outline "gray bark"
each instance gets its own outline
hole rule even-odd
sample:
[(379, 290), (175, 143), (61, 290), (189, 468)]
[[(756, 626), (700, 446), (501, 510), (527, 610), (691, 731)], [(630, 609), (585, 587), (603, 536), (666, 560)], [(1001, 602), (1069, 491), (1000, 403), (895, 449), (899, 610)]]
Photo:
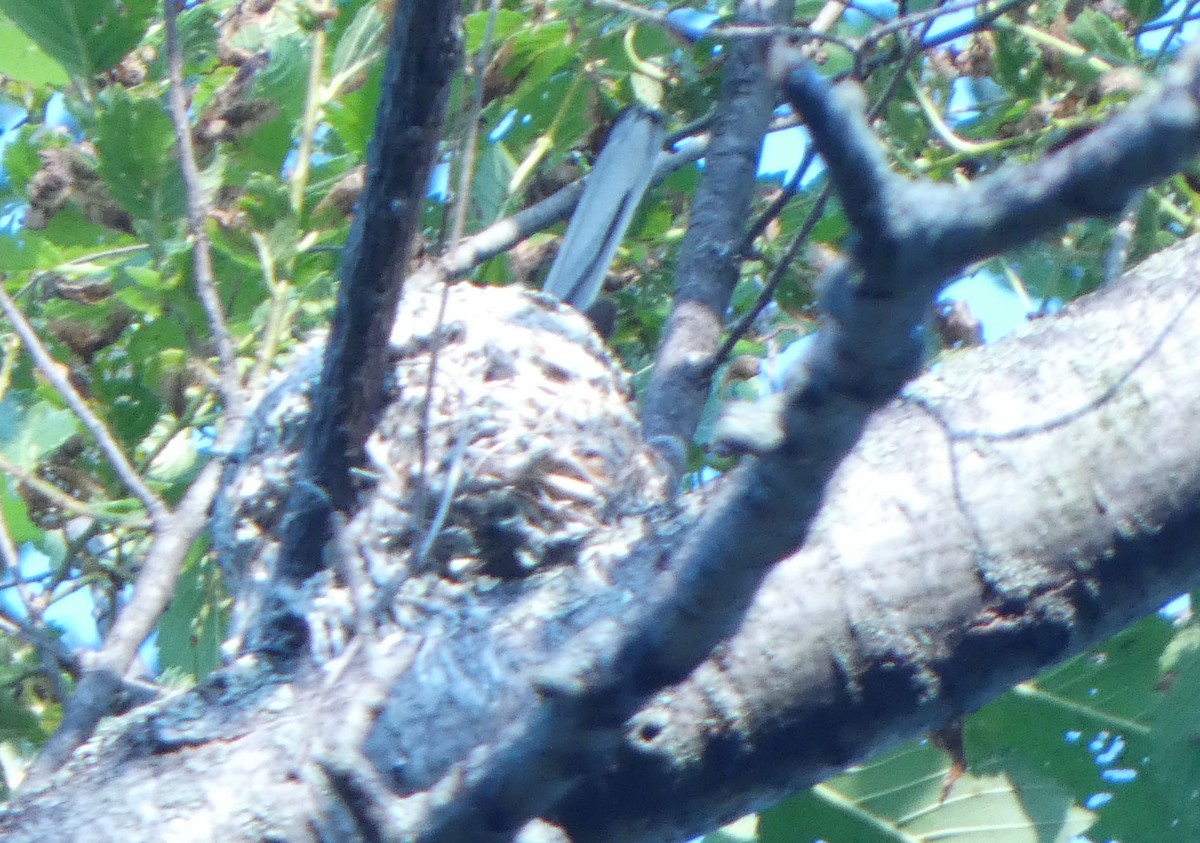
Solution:
[[(779, 563), (758, 591), (737, 632), (685, 681), (658, 694), (619, 734), (614, 765), (572, 770), (572, 784), (545, 814), (577, 840), (681, 839), (827, 776), (853, 761), (972, 709), (1039, 669), (1099, 640), (1200, 580), (1194, 551), (1200, 476), (1190, 418), (1200, 399), (1200, 379), (1185, 376), (1199, 352), (1200, 240), (1191, 240), (1144, 263), (1126, 280), (994, 346), (956, 356), (912, 384), (868, 425), (867, 433), (837, 473), (804, 549)], [(337, 658), (282, 682), (265, 664), (235, 665), (202, 687), (112, 721), (51, 780), (21, 796), (0, 817), (5, 840), (156, 840), (367, 839), (363, 815), (380, 804), (368, 789), (408, 777), (408, 797), (386, 806), (394, 817), (428, 810), (419, 791), (455, 797), (454, 764), (507, 744), (505, 729), (540, 700), (529, 679), (576, 631), (625, 614), (654, 587), (653, 551), (684, 537), (717, 488), (682, 501), (677, 515), (660, 518), (631, 565), (613, 560), (603, 587), (552, 575), (522, 587), (529, 599), (562, 601), (526, 631), (515, 631), (512, 613), (484, 618), (509, 623), (506, 646), (491, 627), (464, 624), (426, 653), (427, 639), (409, 636), (353, 645)], [(414, 759), (426, 773), (396, 772)], [(402, 716), (416, 705), (439, 716)]]
[[(914, 332), (941, 282), (962, 263), (1079, 215), (1102, 215), (1194, 153), (1199, 112), (1193, 94), (1200, 54), (1188, 54), (1162, 88), (1085, 140), (1033, 167), (996, 174), (963, 191), (902, 182), (890, 174), (850, 96), (832, 95), (818, 76), (798, 69), (785, 86), (821, 149), (857, 234), (851, 262), (828, 281), (821, 298), (826, 320), (806, 370), (774, 409), (775, 428), (717, 488), (677, 502), (661, 500), (662, 477), (621, 396), (621, 379), (577, 318), (518, 292), (455, 290), (446, 320), (394, 334), (386, 356), (395, 388), (363, 450), (371, 463), (348, 521), (334, 519), (329, 542), (310, 543), (305, 577), (273, 577), (270, 630), (285, 633), (287, 647), (259, 647), (197, 689), (117, 720), (50, 782), (37, 782), (0, 819), (0, 830), (64, 839), (151, 838), (335, 840), (503, 841), (538, 816), (579, 840), (682, 838), (818, 779), (873, 750), (976, 706), (1036, 669), (1075, 652), (1190, 584), (1197, 463), (1179, 426), (1197, 397), (1171, 376), (1193, 358), (1194, 243), (1157, 259), (1135, 280), (1003, 345), (945, 365), (876, 415), (919, 364)], [(277, 568), (280, 505), (294, 485), (295, 439), (285, 428), (270, 447), (250, 447), (228, 488), (256, 472), (269, 480), (253, 511), (240, 497), (231, 521), (261, 529), (245, 560), (267, 572)], [(688, 395), (653, 409), (666, 384), (704, 386), (671, 363), (701, 359), (710, 341), (660, 359), (644, 420), (656, 439), (686, 439)], [(769, 94), (748, 53), (727, 79), (733, 101), (763, 106)], [(719, 328), (721, 283), (689, 298), (686, 272), (679, 304), (703, 302)], [(322, 394), (297, 381), (290, 396), (311, 407)], [(427, 393), (437, 421), (426, 431), (417, 420)], [(437, 349), (439, 379), (432, 387), (430, 349)], [(841, 461), (868, 423), (852, 460)], [(417, 293), (406, 306), (430, 310)]]

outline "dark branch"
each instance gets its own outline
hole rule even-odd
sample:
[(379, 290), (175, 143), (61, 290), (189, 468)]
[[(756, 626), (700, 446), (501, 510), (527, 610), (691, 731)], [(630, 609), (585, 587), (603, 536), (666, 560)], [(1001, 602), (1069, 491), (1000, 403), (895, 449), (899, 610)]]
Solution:
[(445, 112), (450, 78), (458, 65), (459, 46), (454, 26), (457, 4), (420, 0), (396, 5), (376, 124), (369, 151), (366, 182), (345, 252), (338, 303), (302, 456), (300, 478), (288, 503), (278, 574), (286, 580), (298, 582), (321, 569), (330, 509), (348, 510), (353, 504), (350, 470), (357, 461), (382, 399), (382, 386), (387, 365), (389, 336), (414, 238), (419, 235), (426, 191)]
[[(720, 346), (725, 314), (738, 279), (741, 256), (737, 253), (749, 213), (760, 146), (775, 104), (775, 90), (764, 74), (762, 42), (740, 40), (731, 46), (718, 101), (711, 125), (712, 133), (705, 171), (692, 206), (690, 224), (680, 251), (674, 303), (643, 404), (642, 417), (646, 435), (679, 469), (709, 393), (711, 364)], [(793, 3), (781, 2), (769, 5), (770, 21), (759, 19), (758, 4), (740, 2), (738, 23), (786, 24), (792, 19)]]

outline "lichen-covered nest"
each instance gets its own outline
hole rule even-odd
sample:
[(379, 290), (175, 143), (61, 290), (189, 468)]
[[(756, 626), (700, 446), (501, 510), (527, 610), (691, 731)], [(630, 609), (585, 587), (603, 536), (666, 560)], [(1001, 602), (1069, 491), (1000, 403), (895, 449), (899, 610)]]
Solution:
[[(346, 530), (354, 535), (353, 564), (376, 594), (385, 594), (397, 619), (429, 599), (476, 594), (565, 567), (603, 588), (610, 565), (647, 533), (664, 498), (664, 476), (642, 439), (625, 376), (580, 314), (543, 296), (514, 288), (483, 288), (458, 283), (448, 288), (444, 318), (438, 326), (442, 288), (405, 292), (392, 340), (395, 358), (385, 410), (367, 445), (367, 462), (359, 478), (359, 505)], [(268, 576), (310, 399), (320, 367), (320, 345), (314, 342), (300, 352), (259, 404), (250, 433), (226, 471), (213, 521), (214, 543), (231, 588), (243, 609)], [(327, 573), (319, 600), (346, 589), (336, 571)]]

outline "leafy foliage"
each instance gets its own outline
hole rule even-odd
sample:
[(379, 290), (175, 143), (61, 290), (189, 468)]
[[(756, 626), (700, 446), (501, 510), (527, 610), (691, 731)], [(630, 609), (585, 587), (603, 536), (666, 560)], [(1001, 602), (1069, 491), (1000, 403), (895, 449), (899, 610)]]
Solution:
[(5, 0), (0, 5), (0, 10), (49, 56), (73, 76), (94, 77), (108, 70), (124, 58), (144, 38), (157, 5), (151, 0), (53, 0), (49, 2), (29, 3), (18, 0)]

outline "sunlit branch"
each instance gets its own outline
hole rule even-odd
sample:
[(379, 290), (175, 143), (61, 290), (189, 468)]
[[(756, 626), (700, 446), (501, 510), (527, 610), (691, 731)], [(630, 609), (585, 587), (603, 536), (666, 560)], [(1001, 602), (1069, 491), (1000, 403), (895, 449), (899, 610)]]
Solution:
[[(323, 97), (322, 83), (328, 39), (323, 21), (312, 33), (305, 106), (296, 151), (295, 162), (291, 177), (290, 197), (292, 207), (298, 218), (303, 211), (305, 190), (308, 183), (314, 139), (320, 116)], [(320, 16), (327, 12), (325, 0), (311, 3), (311, 13)]]
[(20, 484), (27, 486), (59, 507), (74, 514), (135, 529), (146, 529), (151, 523), (142, 516), (108, 511), (107, 506), (102, 503), (98, 504), (80, 500), (68, 494), (52, 483), (25, 470), (0, 454), (0, 470), (16, 479)]
[(33, 359), (35, 366), (89, 431), (112, 468), (124, 485), (142, 504), (153, 522), (157, 525), (162, 523), (169, 513), (165, 504), (146, 484), (102, 419), (93, 412), (83, 397), (74, 388), (61, 365), (53, 358), (35, 331), (7, 292), (0, 286), (0, 306)]
[(189, 227), (192, 238), (193, 273), (197, 295), (205, 312), (220, 366), (220, 380), (224, 403), (233, 417), (242, 415), (245, 402), (237, 369), (236, 352), (216, 288), (210, 243), (206, 229), (207, 209), (204, 202), (183, 87), (183, 61), (176, 24), (177, 12), (174, 0), (165, 2), (165, 22), (169, 80), (168, 97), (169, 110), (174, 127), (187, 202)]
[[(912, 13), (874, 28), (866, 34), (860, 47), (864, 49), (895, 32), (904, 31), (922, 23), (931, 23), (942, 17), (975, 8), (980, 6), (978, 0), (961, 0), (919, 12)], [(985, 29), (1003, 15), (1029, 4), (1033, 0), (1006, 0), (986, 9), (970, 20), (958, 26), (930, 38), (926, 35), (922, 37), (922, 45), (927, 49)]]

